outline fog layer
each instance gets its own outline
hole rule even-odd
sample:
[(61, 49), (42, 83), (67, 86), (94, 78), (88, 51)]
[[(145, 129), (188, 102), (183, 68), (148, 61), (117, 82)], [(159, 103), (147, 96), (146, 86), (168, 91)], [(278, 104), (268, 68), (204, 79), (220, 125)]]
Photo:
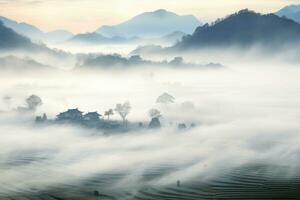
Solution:
[[(159, 70), (150, 68), (121, 71), (97, 71), (97, 73), (85, 72), (58, 72), (41, 75), (34, 73), (21, 77), (17, 75), (1, 75), (0, 96), (4, 98), (0, 105), (0, 175), (0, 195), (12, 194), (22, 191), (46, 190), (54, 186), (74, 184), (78, 181), (100, 174), (119, 172), (125, 173), (127, 177), (114, 187), (122, 185), (137, 187), (141, 185), (141, 174), (155, 167), (172, 166), (169, 172), (145, 184), (166, 185), (175, 183), (176, 180), (191, 181), (196, 178), (200, 178), (204, 181), (221, 173), (225, 170), (248, 164), (262, 163), (271, 166), (283, 166), (298, 167), (300, 147), (299, 122), (300, 105), (299, 84), (300, 70), (292, 66), (270, 66), (255, 64), (229, 66), (225, 69), (211, 70), (175, 70), (167, 69)], [(32, 94), (38, 94), (43, 100), (44, 104), (36, 111), (36, 115), (47, 112), (49, 118), (55, 118), (55, 115), (69, 108), (78, 108), (83, 111), (97, 111), (102, 114), (108, 109), (127, 100), (131, 102), (132, 110), (128, 118), (129, 122), (145, 122), (150, 120), (147, 114), (152, 107), (161, 110), (163, 128), (159, 130), (136, 131), (115, 135), (105, 135), (100, 131), (69, 126), (38, 126), (34, 124), (34, 116), (21, 114), (14, 110), (19, 106), (24, 105), (24, 99)], [(156, 105), (156, 98), (165, 91), (177, 98), (174, 104), (164, 105)], [(177, 130), (177, 123), (196, 124), (195, 128), (182, 131)], [(119, 119), (118, 115), (114, 115), (112, 119)], [(289, 170), (287, 176), (294, 172)]]

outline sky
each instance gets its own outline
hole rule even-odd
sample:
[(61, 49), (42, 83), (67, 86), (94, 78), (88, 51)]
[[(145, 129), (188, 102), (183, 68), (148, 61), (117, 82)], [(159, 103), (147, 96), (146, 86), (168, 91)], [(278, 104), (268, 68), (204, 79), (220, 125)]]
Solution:
[(120, 23), (138, 14), (148, 11), (153, 11), (159, 9), (165, 9), (181, 15), (191, 14), (195, 16), (203, 22), (210, 22), (218, 18), (220, 18), (244, 8), (248, 8), (259, 12), (266, 13), (274, 12), (287, 5), (292, 4), (300, 4), (300, 0), (208, 0), (121, 0), (0, 0), (0, 15), (13, 19), (19, 22), (26, 22), (34, 25), (45, 31), (50, 31), (58, 29), (65, 29), (74, 33), (85, 32), (90, 32), (95, 30), (102, 25), (111, 25)]

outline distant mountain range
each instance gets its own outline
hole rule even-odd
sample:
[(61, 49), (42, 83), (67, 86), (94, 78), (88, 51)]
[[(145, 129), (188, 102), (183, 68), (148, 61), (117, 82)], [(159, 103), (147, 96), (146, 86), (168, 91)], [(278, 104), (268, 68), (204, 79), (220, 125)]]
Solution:
[[(298, 13), (299, 6), (289, 6), (284, 8), (276, 14), (260, 14), (246, 9), (242, 10), (223, 19), (218, 20), (210, 25), (206, 24), (199, 27), (200, 22), (194, 17), (190, 15), (186, 16), (180, 16), (174, 13), (163, 10), (154, 11), (141, 14), (128, 21), (116, 26), (104, 27), (100, 28), (98, 32), (86, 33), (75, 35), (69, 34), (63, 30), (49, 33), (44, 33), (34, 26), (24, 23), (18, 23), (12, 20), (6, 18), (0, 17), (0, 50), (21, 49), (31, 51), (50, 52), (55, 54), (58, 53), (42, 45), (37, 45), (23, 35), (29, 35), (33, 38), (38, 38), (50, 34), (58, 40), (62, 38), (62, 34), (71, 43), (102, 44), (137, 42), (144, 40), (149, 44), (156, 44), (155, 41), (178, 41), (176, 44), (168, 49), (180, 49), (214, 47), (226, 47), (230, 46), (247, 47), (257, 44), (272, 49), (287, 47), (294, 45), (300, 44), (300, 24), (286, 17), (281, 17), (277, 15), (285, 16), (289, 13)], [(138, 48), (135, 52), (140, 53), (144, 51), (150, 52), (152, 49), (158, 52), (166, 50), (158, 46), (153, 45), (151, 46)], [(193, 34), (185, 35), (189, 32)]]
[(73, 43), (98, 44), (109, 44), (128, 43), (141, 41), (150, 43), (152, 42), (156, 43), (159, 42), (171, 44), (181, 39), (182, 36), (193, 32), (201, 23), (198, 19), (191, 15), (181, 16), (171, 12), (161, 9), (156, 11), (143, 13), (125, 22), (115, 26), (103, 26), (95, 32), (89, 33), (83, 33), (75, 35), (65, 30), (58, 30), (51, 32), (44, 32), (35, 26), (25, 23), (19, 23), (13, 20), (0, 16), (0, 19), (6, 27), (10, 28), (19, 34), (27, 37), (34, 42), (55, 43), (60, 43), (64, 42)]
[(285, 45), (296, 44), (300, 42), (300, 25), (292, 20), (279, 17), (273, 14), (262, 15), (246, 9), (247, 10), (242, 10), (237, 13), (216, 22), (211, 25), (206, 24), (206, 25), (198, 27), (192, 35), (185, 36), (182, 41), (178, 43), (175, 47), (180, 49), (191, 48), (195, 48), (231, 46), (247, 47), (256, 44), (271, 48), (277, 47), (281, 48), (285, 46)]
[(91, 44), (95, 45), (104, 44), (125, 43), (134, 41), (140, 39), (138, 38), (130, 38), (128, 39), (120, 37), (106, 37), (101, 34), (95, 32), (89, 33), (78, 34), (74, 36), (69, 40), (66, 42), (69, 43), (88, 44), (91, 45)]
[(34, 50), (39, 48), (39, 46), (35, 44), (34, 44), (27, 38), (17, 33), (13, 30), (4, 26), (3, 22), (0, 21), (0, 51), (3, 50), (16, 50), (20, 49), (25, 50)]
[(275, 14), (281, 17), (283, 17), (283, 16), (290, 19), (294, 20), (296, 22), (300, 23), (300, 5), (289, 5), (291, 6), (287, 6), (281, 9), (277, 12)]
[(46, 59), (48, 63), (47, 64), (54, 60), (66, 61), (66, 62), (74, 58), (75, 57), (71, 54), (60, 50), (55, 49), (51, 49), (46, 46), (42, 44), (38, 44), (34, 43), (28, 38), (15, 32), (14, 30), (5, 26), (4, 25), (2, 21), (0, 21), (0, 51), (1, 55), (16, 55), (24, 57), (24, 56), (28, 56), (33, 57), (33, 58), (38, 60), (40, 59), (44, 61), (46, 57)]
[(96, 30), (96, 32), (101, 34), (106, 37), (116, 37), (129, 38), (136, 37), (147, 38), (162, 37), (168, 34), (175, 32), (183, 32), (189, 34), (193, 32), (201, 23), (198, 19), (191, 15), (181, 16), (174, 13), (161, 9), (153, 12), (146, 12), (136, 16), (129, 20), (125, 22), (118, 25), (112, 26), (103, 26)]
[(34, 41), (42, 41), (48, 43), (53, 43), (62, 42), (66, 40), (72, 38), (73, 34), (67, 31), (63, 30), (57, 30), (50, 32), (44, 32), (42, 31), (38, 28), (32, 25), (25, 23), (19, 23), (13, 20), (0, 16), (0, 21), (2, 21), (5, 26), (12, 29), (16, 32), (20, 34), (29, 38)]
[(181, 40), (183, 36), (187, 35), (186, 34), (182, 32), (178, 31), (171, 33), (162, 37), (152, 38), (144, 38), (134, 37), (130, 38), (116, 37), (106, 37), (101, 34), (95, 32), (91, 33), (88, 33), (78, 34), (74, 36), (69, 40), (65, 43), (70, 44), (75, 44), (92, 45), (113, 44), (127, 44), (131, 43), (138, 44), (145, 44), (143, 43), (150, 44), (161, 44), (172, 45)]

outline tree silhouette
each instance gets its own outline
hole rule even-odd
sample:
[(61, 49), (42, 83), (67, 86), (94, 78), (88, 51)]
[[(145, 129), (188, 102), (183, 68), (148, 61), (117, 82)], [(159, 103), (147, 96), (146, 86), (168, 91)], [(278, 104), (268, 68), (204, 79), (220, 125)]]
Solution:
[(129, 114), (131, 110), (131, 106), (129, 102), (128, 101), (122, 104), (117, 104), (115, 110), (121, 117), (123, 121), (123, 125), (127, 127), (126, 118), (128, 114)]
[(107, 116), (107, 119), (110, 120), (110, 116), (113, 115), (114, 115), (113, 109), (110, 109), (104, 112), (106, 113), (103, 115)]
[(36, 95), (32, 95), (26, 99), (27, 106), (29, 110), (36, 110), (38, 106), (42, 105), (42, 101), (41, 98)]
[(156, 102), (159, 103), (163, 104), (167, 104), (174, 103), (175, 99), (173, 96), (167, 93), (164, 93), (158, 97)]

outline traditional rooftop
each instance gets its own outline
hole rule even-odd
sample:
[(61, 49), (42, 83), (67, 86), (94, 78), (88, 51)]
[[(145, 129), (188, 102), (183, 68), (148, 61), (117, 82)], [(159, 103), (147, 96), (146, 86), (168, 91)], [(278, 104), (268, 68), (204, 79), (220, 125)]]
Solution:
[(97, 112), (89, 112), (83, 116), (85, 120), (99, 120), (99, 117), (103, 116)]
[(82, 119), (83, 115), (82, 116), (83, 111), (82, 113), (78, 108), (74, 109), (69, 109), (68, 111), (60, 113), (61, 114), (57, 115), (57, 119), (60, 120), (75, 120)]

